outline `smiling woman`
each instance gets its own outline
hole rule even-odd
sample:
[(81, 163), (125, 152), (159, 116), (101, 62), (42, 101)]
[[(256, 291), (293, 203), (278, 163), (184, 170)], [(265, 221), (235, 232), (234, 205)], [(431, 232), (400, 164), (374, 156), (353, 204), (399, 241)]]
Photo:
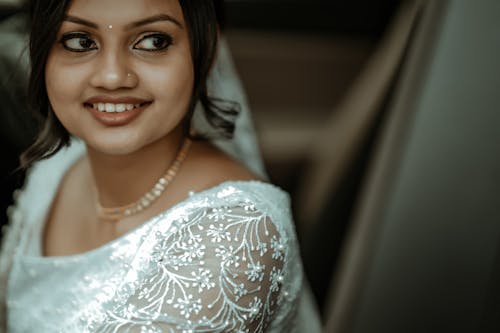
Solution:
[[(56, 36), (56, 41), (48, 57), (45, 69), (45, 77), (47, 92), (51, 105), (58, 119), (68, 131), (84, 140), (88, 144), (90, 158), (98, 158), (99, 152), (110, 154), (129, 154), (146, 145), (162, 145), (173, 136), (178, 138), (172, 142), (177, 146), (184, 126), (183, 118), (190, 106), (194, 76), (191, 54), (190, 40), (180, 5), (170, 1), (157, 1), (155, 11), (135, 0), (125, 7), (120, 3), (120, 16), (109, 15), (119, 3), (96, 1), (75, 1), (69, 9)], [(90, 112), (82, 112), (83, 107)]]
[(19, 195), (3, 248), (0, 266), (0, 296), (7, 320), (3, 324), (9, 332), (296, 332), (306, 307), (301, 263), (287, 193), (261, 180), (244, 166), (215, 147), (191, 122), (195, 109), (202, 111), (209, 122), (221, 136), (230, 136), (234, 128), (234, 109), (222, 108), (216, 97), (207, 95), (207, 80), (214, 61), (218, 35), (213, 1), (183, 0), (96, 0), (50, 1), (32, 0), (30, 45), (31, 69), (29, 96), (33, 109), (44, 120), (37, 141), (23, 155), (24, 167), (30, 168), (26, 185)]

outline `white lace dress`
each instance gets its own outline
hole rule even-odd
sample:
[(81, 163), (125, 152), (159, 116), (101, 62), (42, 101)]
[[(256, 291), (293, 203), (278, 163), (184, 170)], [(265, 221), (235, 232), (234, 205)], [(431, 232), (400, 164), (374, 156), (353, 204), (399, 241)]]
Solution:
[(11, 225), (3, 246), (0, 274), (2, 305), (6, 305), (8, 332), (206, 332), (304, 332), (319, 332), (318, 318), (304, 288), (303, 273), (289, 207), (288, 195), (272, 185), (259, 182), (227, 182), (203, 192), (186, 194), (185, 200), (161, 214), (147, 221), (140, 227), (111, 242), (91, 251), (76, 255), (57, 257), (44, 257), (41, 252), (43, 223), (64, 172), (83, 153), (83, 145), (74, 145), (63, 150), (50, 159), (37, 164), (30, 174), (25, 188), (17, 197), (16, 208), (11, 212)]

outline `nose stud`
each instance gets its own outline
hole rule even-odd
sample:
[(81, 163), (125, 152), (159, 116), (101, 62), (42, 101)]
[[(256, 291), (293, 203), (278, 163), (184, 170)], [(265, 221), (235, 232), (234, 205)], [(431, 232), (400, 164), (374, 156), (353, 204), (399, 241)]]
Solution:
[(114, 27), (112, 25), (108, 25), (108, 29), (112, 29)]

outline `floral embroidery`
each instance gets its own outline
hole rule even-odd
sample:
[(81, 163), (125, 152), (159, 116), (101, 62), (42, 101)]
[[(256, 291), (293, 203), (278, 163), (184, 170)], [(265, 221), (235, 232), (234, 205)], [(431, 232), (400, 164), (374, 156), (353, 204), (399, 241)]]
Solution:
[(222, 207), (220, 208), (213, 208), (209, 214), (208, 213), (208, 218), (216, 222), (220, 220), (225, 220), (226, 216), (227, 218), (228, 213), (231, 213), (231, 209), (230, 209), (226, 207)]
[(181, 260), (184, 261), (192, 262), (194, 258), (203, 258), (206, 246), (197, 241), (192, 239), (191, 239), (186, 242), (181, 242), (177, 247), (185, 251), (181, 256)]
[(283, 259), (284, 257), (284, 253), (286, 246), (286, 244), (283, 238), (277, 238), (275, 234), (271, 239), (271, 248), (273, 251), (272, 258), (275, 259)]
[(195, 281), (194, 283), (193, 281), (193, 286), (198, 286), (198, 292), (202, 292), (204, 289), (208, 290), (215, 287), (215, 283), (213, 278), (214, 276), (208, 269), (200, 268), (199, 267), (198, 272), (192, 272), (192, 276), (194, 277)]
[(260, 243), (257, 245), (257, 249), (260, 253), (261, 258), (263, 255), (267, 253), (268, 249), (267, 248), (267, 243)]
[[(246, 193), (240, 194), (238, 187), (225, 187), (214, 196), (207, 196), (191, 205), (186, 205), (160, 216), (140, 233), (131, 233), (127, 242), (117, 243), (110, 248), (107, 259), (98, 270), (85, 272), (86, 278), (81, 278), (81, 287), (98, 289), (89, 301), (76, 299), (74, 307), (84, 308), (78, 314), (78, 320), (70, 325), (65, 325), (63, 331), (74, 332), (167, 333), (192, 332), (265, 332), (276, 311), (280, 311), (280, 318), (284, 318), (281, 302), (295, 302), (296, 296), (289, 296), (290, 286), (284, 281), (301, 279), (301, 271), (291, 276), (289, 260), (297, 260), (295, 249), (290, 249), (290, 238), (294, 233), (273, 221), (274, 215), (262, 208), (268, 207)], [(106, 275), (96, 275), (101, 271), (106, 271)], [(85, 301), (86, 307), (78, 303)], [(294, 295), (299, 288), (294, 287)]]
[(224, 240), (228, 240), (229, 241), (231, 240), (230, 236), (230, 232), (226, 230), (223, 224), (219, 223), (217, 227), (215, 227), (212, 223), (209, 227), (209, 229), (207, 233), (211, 238), (212, 242), (220, 242)]
[(201, 299), (193, 300), (193, 295), (187, 295), (187, 297), (183, 298), (179, 298), (175, 304), (174, 303), (173, 308), (180, 309), (180, 314), (184, 316), (187, 320), (190, 316), (194, 314), (198, 314), (201, 310), (202, 308)]
[(260, 311), (263, 306), (262, 300), (256, 297), (255, 296), (249, 305), (249, 315), (248, 315), (251, 320), (252, 321), (260, 317), (261, 315)]
[(259, 260), (257, 263), (253, 264), (252, 263), (248, 264), (248, 269), (244, 272), (247, 274), (248, 280), (253, 282), (257, 280), (260, 282), (262, 282), (264, 275), (264, 273), (265, 265), (260, 264)]
[(237, 267), (239, 266), (239, 256), (235, 254), (234, 253), (234, 249), (232, 245), (227, 248), (225, 246), (221, 245), (215, 250), (216, 256), (217, 257), (221, 258), (222, 263), (224, 266), (228, 266), (233, 265)]
[(274, 292), (278, 291), (283, 281), (283, 276), (282, 272), (275, 267), (273, 267), (271, 273), (270, 272), (270, 277), (271, 285), (270, 290)]

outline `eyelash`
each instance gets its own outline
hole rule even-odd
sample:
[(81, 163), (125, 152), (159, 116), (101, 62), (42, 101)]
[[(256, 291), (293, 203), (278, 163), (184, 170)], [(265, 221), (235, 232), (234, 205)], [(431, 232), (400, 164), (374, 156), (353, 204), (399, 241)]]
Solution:
[[(133, 48), (135, 49), (144, 51), (149, 52), (158, 52), (163, 51), (169, 48), (173, 43), (173, 39), (170, 35), (163, 33), (150, 33), (143, 36), (135, 43)], [(149, 38), (162, 38), (163, 40), (163, 46), (157, 49), (144, 49), (136, 48), (136, 45), (148, 39)]]
[[(170, 47), (173, 43), (173, 38), (169, 35), (165, 33), (160, 33), (156, 32), (144, 35), (137, 41), (133, 44), (133, 49), (148, 52), (159, 52), (164, 51)], [(71, 52), (75, 52), (80, 53), (92, 51), (97, 50), (97, 46), (95, 42), (88, 33), (72, 32), (63, 35), (59, 41), (65, 49)], [(145, 41), (150, 38), (161, 39), (162, 46), (156, 49), (137, 48), (136, 46), (141, 43)], [(80, 49), (68, 46), (68, 42), (73, 39), (80, 39), (79, 47), (80, 46), (84, 48)], [(88, 43), (89, 42), (95, 46), (91, 47), (82, 45), (82, 40)]]
[[(68, 41), (72, 40), (73, 39), (79, 39), (84, 40), (88, 42), (90, 42), (95, 45), (95, 43), (92, 39), (89, 34), (85, 33), (72, 32), (74, 33), (69, 33), (65, 34), (61, 37), (60, 42), (65, 49), (72, 52), (76, 52), (80, 53), (82, 52), (86, 52), (97, 49), (97, 46), (90, 48), (89, 47), (81, 49), (77, 49), (73, 47), (71, 47), (67, 45)], [(82, 45), (80, 43), (80, 46), (84, 46)]]

